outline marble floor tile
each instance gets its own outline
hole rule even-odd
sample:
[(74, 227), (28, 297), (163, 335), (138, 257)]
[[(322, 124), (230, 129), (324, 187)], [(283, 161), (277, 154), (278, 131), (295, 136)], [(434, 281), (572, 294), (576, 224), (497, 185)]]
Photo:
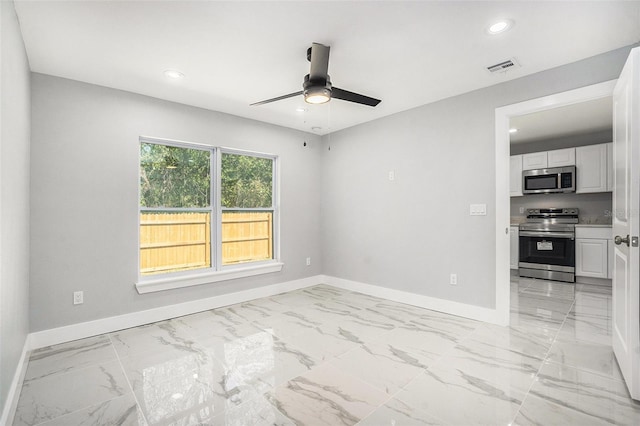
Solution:
[(435, 425), (444, 425), (444, 423), (409, 405), (397, 399), (392, 399), (377, 409), (358, 424), (360, 426), (412, 426)]
[(576, 288), (576, 284), (538, 279), (525, 279), (528, 283), (527, 287), (522, 289), (522, 293), (540, 295), (560, 299), (573, 300), (575, 295)]
[[(193, 418), (205, 421), (231, 408), (257, 397), (270, 388), (263, 383), (251, 384), (246, 382), (245, 378), (227, 370), (219, 360), (210, 358), (193, 360), (193, 355), (184, 355), (186, 358), (172, 358), (151, 363), (149, 359), (123, 359), (123, 364), (129, 378), (138, 402), (149, 424), (157, 424), (167, 422), (188, 424)], [(150, 355), (139, 355), (146, 357)]]
[(195, 343), (189, 334), (188, 327), (177, 318), (172, 320), (164, 321), (119, 331), (109, 334), (114, 347), (120, 357), (126, 357), (136, 353), (151, 351), (161, 351), (167, 349), (178, 349), (189, 352)]
[(501, 327), (324, 285), (320, 285), (78, 341), (39, 349), (31, 353), (13, 425), (123, 424), (128, 425), (258, 425), (329, 424), (396, 425), (441, 424), (445, 425), (508, 424), (640, 424), (640, 403), (630, 400), (611, 350), (611, 288), (578, 284), (568, 288), (566, 284), (511, 276), (511, 326)]
[(117, 355), (108, 337), (103, 335), (58, 345), (45, 347), (32, 351), (25, 376), (25, 382), (42, 378), (54, 374), (62, 373), (100, 363), (117, 359)]
[(147, 426), (142, 410), (138, 407), (134, 395), (130, 393), (120, 397), (76, 411), (72, 413), (41, 424), (39, 426), (84, 426), (107, 425), (132, 426)]
[(555, 333), (551, 335), (528, 330), (524, 330), (514, 327), (504, 327), (491, 324), (481, 324), (468, 338), (468, 340), (481, 342), (522, 354), (544, 359), (550, 349), (555, 337)]
[(213, 426), (295, 426), (294, 422), (286, 417), (275, 407), (271, 404), (262, 396), (228, 410), (224, 413), (214, 417), (207, 423)]
[(552, 363), (545, 363), (531, 389), (530, 394), (549, 402), (571, 409), (591, 419), (590, 423), (598, 423), (605, 422), (610, 424), (627, 425), (635, 425), (640, 424), (640, 402), (634, 401), (629, 397), (626, 386), (623, 382), (611, 379), (589, 372), (563, 365)]
[(599, 419), (563, 405), (554, 403), (548, 400), (540, 398), (532, 394), (528, 394), (513, 424), (515, 426), (548, 426), (555, 425), (559, 426), (570, 425), (578, 425), (582, 426), (593, 425), (610, 425), (610, 423), (603, 419)]
[[(224, 366), (227, 376), (239, 383), (245, 383), (255, 387), (268, 388), (279, 385), (296, 376), (304, 373), (319, 365), (321, 361), (307, 352), (266, 332), (262, 332), (248, 337), (242, 340), (226, 343), (222, 353), (218, 347), (214, 348), (215, 354)], [(207, 342), (201, 343), (206, 346)]]
[(588, 371), (613, 379), (622, 380), (622, 376), (617, 364), (611, 345), (606, 345), (595, 343), (574, 340), (564, 341), (558, 338), (551, 349), (547, 359), (552, 362)]
[(270, 403), (276, 407), (280, 412), (295, 423), (305, 425), (353, 425), (368, 415), (389, 398), (387, 394), (372, 387), (353, 376), (349, 375), (330, 365), (324, 364), (268, 392), (266, 396)]
[(428, 367), (424, 360), (391, 345), (380, 342), (363, 345), (348, 352), (331, 361), (331, 364), (344, 371), (354, 375), (375, 387), (391, 395), (397, 392)]
[(439, 329), (427, 326), (414, 324), (408, 324), (396, 328), (383, 336), (378, 341), (383, 342), (424, 361), (428, 360), (435, 361), (461, 341), (462, 336), (446, 332)]
[(24, 384), (21, 391), (14, 421), (14, 426), (31, 425), (36, 425), (79, 410), (94, 405), (107, 401), (126, 394), (130, 392), (127, 381), (118, 361), (111, 361), (106, 363), (96, 364), (80, 369), (75, 369), (68, 372), (44, 377)]
[(430, 369), (434, 371), (455, 371), (466, 374), (468, 378), (472, 376), (474, 381), (482, 383), (496, 389), (501, 389), (508, 393), (515, 390), (526, 394), (539, 369), (542, 365), (543, 359), (529, 354), (525, 354), (500, 347), (484, 342), (467, 339), (446, 354), (446, 358), (442, 358)]
[(611, 346), (612, 342), (612, 321), (610, 315), (592, 314), (579, 314), (574, 312), (570, 312), (557, 335), (557, 340), (568, 341), (579, 341)]
[(472, 373), (448, 367), (442, 363), (430, 368), (395, 395), (396, 398), (447, 424), (462, 425), (489, 425), (508, 424), (514, 419), (521, 404), (526, 394), (512, 387), (507, 383), (492, 383), (477, 376)]

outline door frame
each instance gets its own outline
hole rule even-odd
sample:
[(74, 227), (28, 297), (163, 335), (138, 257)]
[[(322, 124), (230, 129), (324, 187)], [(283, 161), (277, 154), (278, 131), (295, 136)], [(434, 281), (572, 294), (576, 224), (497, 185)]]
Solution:
[(510, 119), (514, 117), (607, 97), (611, 97), (617, 80), (611, 80), (604, 82), (513, 104), (501, 107), (495, 109), (495, 156), (496, 196), (495, 205), (496, 231), (495, 274), (496, 278), (495, 301), (497, 322), (502, 325), (509, 325), (510, 299), (510, 244), (509, 237), (510, 215), (509, 175), (510, 142), (509, 129)]

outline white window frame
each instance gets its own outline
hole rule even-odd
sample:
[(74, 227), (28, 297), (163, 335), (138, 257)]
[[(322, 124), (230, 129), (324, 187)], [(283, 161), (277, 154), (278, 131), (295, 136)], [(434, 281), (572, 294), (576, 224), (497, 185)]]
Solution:
[[(138, 182), (138, 194), (137, 261), (138, 279), (135, 286), (139, 294), (180, 288), (224, 281), (281, 271), (284, 264), (280, 261), (279, 164), (278, 155), (224, 147), (219, 147), (208, 145), (162, 138), (141, 136), (138, 144), (147, 143), (193, 149), (207, 150), (211, 152), (211, 196), (210, 218), (211, 263), (210, 267), (177, 272), (142, 276), (140, 270), (140, 214), (142, 210), (140, 206), (140, 186)], [(269, 260), (243, 263), (234, 265), (222, 265), (221, 241), (222, 227), (221, 184), (221, 158), (223, 153), (252, 156), (271, 159), (273, 163), (272, 194), (273, 258)], [(225, 210), (253, 210), (258, 211), (271, 210), (267, 208), (247, 209), (230, 209)], [(140, 167), (140, 157), (138, 153), (138, 167)], [(208, 209), (193, 209), (200, 211)], [(173, 209), (159, 209), (164, 211)], [(175, 209), (181, 211), (186, 209)]]

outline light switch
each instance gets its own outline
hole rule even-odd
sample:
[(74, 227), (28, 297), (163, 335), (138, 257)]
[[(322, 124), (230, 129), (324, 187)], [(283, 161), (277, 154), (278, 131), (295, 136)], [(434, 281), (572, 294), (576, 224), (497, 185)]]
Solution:
[(487, 214), (486, 211), (486, 204), (471, 204), (470, 207), (470, 215), (475, 216), (484, 216)]

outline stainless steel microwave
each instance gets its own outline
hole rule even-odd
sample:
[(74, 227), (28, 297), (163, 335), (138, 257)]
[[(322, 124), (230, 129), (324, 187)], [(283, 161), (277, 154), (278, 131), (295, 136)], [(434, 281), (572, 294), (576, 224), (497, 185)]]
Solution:
[(523, 194), (563, 193), (575, 192), (576, 188), (576, 166), (567, 166), (565, 167), (549, 168), (543, 169), (527, 170), (523, 171)]

